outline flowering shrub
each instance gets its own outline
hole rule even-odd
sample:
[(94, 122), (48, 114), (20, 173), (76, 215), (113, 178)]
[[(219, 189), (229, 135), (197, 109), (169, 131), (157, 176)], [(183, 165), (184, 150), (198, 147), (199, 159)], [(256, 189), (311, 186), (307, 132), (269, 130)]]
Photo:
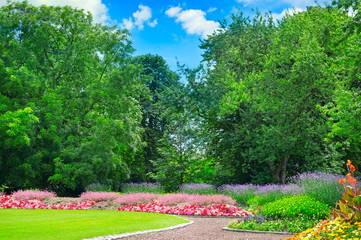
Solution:
[(116, 203), (120, 205), (133, 205), (146, 204), (152, 201), (156, 201), (162, 204), (169, 205), (173, 205), (171, 206), (182, 204), (199, 205), (222, 204), (226, 204), (235, 205), (237, 202), (230, 197), (222, 195), (193, 195), (180, 193), (174, 194), (169, 194), (161, 195), (149, 193), (136, 193), (132, 194), (125, 194), (121, 195), (116, 199)]
[(332, 210), (333, 217), (334, 218), (322, 221), (313, 228), (307, 230), (298, 234), (295, 234), (292, 238), (288, 238), (288, 240), (308, 239), (345, 239), (343, 238), (352, 239), (361, 239), (361, 197), (360, 190), (356, 184), (356, 179), (354, 178), (354, 174), (355, 168), (352, 164), (350, 160), (347, 160), (347, 166), (348, 172), (347, 177), (348, 187), (346, 184), (346, 178), (339, 179), (339, 184), (343, 185), (344, 191), (342, 198), (343, 199), (337, 203), (337, 208)]
[(27, 200), (19, 200), (10, 195), (2, 195), (4, 196), (0, 196), (0, 209), (8, 209), (12, 208), (21, 209), (55, 209), (80, 210), (89, 209), (96, 202), (92, 201), (88, 201), (77, 203), (73, 202), (73, 203), (67, 205), (57, 204), (45, 204), (41, 202), (41, 201), (37, 199)]
[(336, 217), (341, 217), (352, 222), (357, 221), (361, 222), (361, 197), (360, 188), (357, 187), (356, 183), (356, 179), (354, 178), (354, 174), (355, 168), (349, 159), (347, 162), (347, 168), (349, 173), (347, 175), (349, 186), (346, 186), (346, 179), (339, 179), (339, 183), (343, 185), (344, 189), (344, 193), (342, 197), (342, 200), (337, 203), (338, 208), (333, 210), (332, 214)]
[(311, 240), (326, 239), (356, 239), (361, 239), (361, 222), (355, 222), (351, 224), (343, 219), (338, 217), (336, 218), (322, 221), (314, 227), (300, 233), (295, 234), (291, 238), (287, 238), (287, 240), (296, 240), (307, 239)]
[(232, 206), (224, 204), (215, 204), (207, 206), (201, 206), (185, 204), (184, 206), (171, 206), (153, 201), (147, 204), (126, 206), (117, 209), (120, 211), (128, 211), (141, 212), (160, 213), (167, 214), (186, 215), (209, 216), (237, 216), (241, 217), (242, 216), (246, 216), (250, 215), (250, 213), (239, 208)]
[(218, 188), (218, 192), (225, 195), (230, 196), (234, 199), (240, 204), (244, 204), (258, 206), (274, 201), (285, 196), (293, 195), (302, 194), (304, 191), (302, 187), (295, 184), (283, 185), (270, 184), (266, 185), (256, 185), (252, 184), (238, 185), (231, 185), (225, 184)]
[(274, 218), (296, 217), (300, 216), (313, 217), (320, 220), (330, 215), (329, 211), (330, 211), (329, 207), (325, 204), (316, 200), (308, 195), (295, 195), (290, 197), (285, 197), (276, 201), (269, 203), (262, 207), (262, 213), (267, 216)]
[(331, 206), (335, 204), (339, 199), (343, 191), (342, 186), (338, 185), (338, 181), (341, 176), (335, 174), (318, 172), (312, 173), (306, 172), (308, 173), (303, 173), (296, 176), (290, 179), (290, 181), (298, 185), (304, 189), (304, 193)]
[(120, 205), (131, 205), (142, 204), (146, 204), (158, 198), (159, 195), (151, 193), (131, 193), (129, 194), (125, 194), (121, 195), (116, 199), (116, 203)]
[(110, 191), (110, 187), (108, 185), (97, 183), (92, 183), (85, 187), (85, 191), (88, 192), (108, 192)]
[(257, 185), (250, 184), (242, 185), (236, 185), (224, 184), (218, 188), (218, 192), (221, 194), (232, 197), (232, 199), (234, 199), (240, 204), (246, 204), (247, 200), (248, 200), (255, 197), (254, 191), (256, 190), (257, 186)]
[(120, 194), (112, 192), (96, 192), (88, 191), (90, 192), (85, 192), (80, 195), (80, 199), (84, 201), (86, 200), (97, 201), (109, 201), (117, 199), (119, 196), (120, 198)]
[(163, 188), (160, 184), (154, 183), (149, 183), (145, 182), (143, 183), (127, 183), (122, 185), (122, 192), (125, 193), (155, 193), (160, 194), (164, 193), (164, 189)]
[(52, 192), (46, 191), (24, 190), (26, 191), (20, 190), (18, 190), (12, 194), (13, 197), (19, 200), (27, 200), (34, 199), (43, 200), (48, 199), (54, 197), (56, 197), (56, 194)]
[(178, 193), (179, 194), (168, 194), (161, 196), (157, 197), (157, 201), (163, 204), (170, 205), (185, 204), (196, 205), (200, 205), (221, 204), (226, 204), (235, 205), (236, 201), (230, 197), (222, 195), (194, 195)]
[(181, 193), (191, 194), (206, 195), (213, 195), (217, 193), (216, 187), (210, 184), (200, 183), (188, 183), (186, 184), (181, 185), (180, 190)]
[(250, 206), (261, 206), (268, 203), (272, 202), (285, 196), (297, 195), (303, 193), (303, 188), (294, 184), (287, 185), (283, 185), (269, 184), (270, 185), (257, 186), (256, 191), (255, 189), (254, 193), (256, 196), (248, 200), (247, 201), (247, 205)]

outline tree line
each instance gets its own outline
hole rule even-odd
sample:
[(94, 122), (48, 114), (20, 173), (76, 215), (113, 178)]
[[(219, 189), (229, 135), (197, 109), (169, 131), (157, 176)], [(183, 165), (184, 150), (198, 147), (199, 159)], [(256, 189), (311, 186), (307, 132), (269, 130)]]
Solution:
[(35, 188), (52, 190), (61, 195), (78, 195), (90, 183), (103, 183), (116, 192), (124, 182), (158, 181), (169, 191), (174, 191), (185, 182), (202, 182), (220, 185), (226, 183), (284, 183), (288, 177), (307, 171), (317, 171), (341, 173), (346, 158), (353, 159), (356, 168), (360, 169), (361, 124), (360, 35), (361, 25), (360, 0), (346, 1), (340, 0), (327, 7), (310, 7), (304, 12), (287, 15), (279, 21), (274, 20), (271, 14), (256, 14), (252, 19), (240, 13), (233, 14), (230, 21), (223, 21), (221, 30), (201, 41), (200, 48), (204, 50), (202, 63), (195, 70), (179, 65), (179, 72), (171, 71), (162, 57), (155, 55), (134, 56), (129, 33), (121, 29), (93, 22), (91, 14), (71, 7), (33, 6), (25, 2), (8, 4), (0, 8), (0, 184), (6, 186), (11, 190)]

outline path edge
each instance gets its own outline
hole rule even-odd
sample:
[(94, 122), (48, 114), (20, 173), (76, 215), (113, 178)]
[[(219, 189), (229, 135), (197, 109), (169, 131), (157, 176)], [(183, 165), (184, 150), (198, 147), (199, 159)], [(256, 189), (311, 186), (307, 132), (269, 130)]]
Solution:
[(245, 232), (250, 233), (267, 234), (284, 235), (294, 235), (294, 233), (286, 232), (281, 232), (265, 231), (256, 231), (252, 230), (238, 229), (234, 229), (226, 227), (223, 227), (222, 230), (236, 232)]
[(103, 236), (92, 238), (88, 238), (82, 240), (114, 240), (129, 237), (133, 236), (140, 235), (157, 232), (161, 232), (171, 230), (180, 229), (178, 228), (183, 228), (192, 224), (194, 224), (194, 221), (176, 216), (174, 216), (190, 222), (186, 223), (180, 224), (174, 226), (160, 229), (157, 229), (142, 231), (133, 232), (120, 234), (118, 235), (113, 235)]

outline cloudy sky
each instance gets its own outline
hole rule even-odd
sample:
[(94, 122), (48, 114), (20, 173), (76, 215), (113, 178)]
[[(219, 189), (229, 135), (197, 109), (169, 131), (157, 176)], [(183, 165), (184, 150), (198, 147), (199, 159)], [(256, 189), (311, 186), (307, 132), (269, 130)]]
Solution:
[[(51, 5), (58, 5), (62, 6), (67, 5), (88, 10), (93, 14), (95, 21), (128, 29), (132, 34), (131, 39), (136, 50), (135, 55), (139, 55), (148, 53), (160, 55), (165, 58), (172, 70), (176, 70), (176, 58), (181, 64), (185, 64), (190, 67), (196, 67), (201, 60), (201, 55), (202, 51), (198, 48), (200, 41), (219, 28), (218, 20), (229, 19), (230, 14), (236, 11), (243, 11), (245, 15), (252, 16), (254, 13), (253, 9), (257, 9), (261, 12), (271, 11), (276, 18), (281, 18), (285, 13), (285, 11), (295, 9), (299, 11), (306, 9), (306, 6), (315, 5), (313, 0), (191, 0), (185, 0), (181, 1), (173, 0), (62, 0), (29, 0), (27, 1), (37, 6), (42, 4)], [(6, 0), (0, 0), (0, 5), (6, 4)]]

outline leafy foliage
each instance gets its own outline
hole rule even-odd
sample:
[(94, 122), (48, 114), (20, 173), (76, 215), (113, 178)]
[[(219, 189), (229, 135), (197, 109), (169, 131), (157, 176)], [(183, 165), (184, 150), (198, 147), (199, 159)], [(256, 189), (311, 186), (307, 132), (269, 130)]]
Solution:
[(270, 231), (283, 232), (287, 232), (291, 233), (300, 232), (313, 227), (318, 220), (316, 219), (311, 219), (302, 217), (298, 218), (288, 218), (272, 220), (267, 218), (263, 216), (250, 216), (241, 220), (235, 221), (230, 223), (228, 227), (235, 229), (242, 229), (260, 231)]
[(332, 214), (336, 217), (341, 217), (348, 221), (355, 222), (361, 222), (361, 195), (360, 188), (356, 184), (356, 180), (353, 174), (356, 168), (352, 164), (348, 159), (347, 168), (349, 172), (347, 175), (348, 179), (347, 182), (351, 185), (347, 186), (345, 185), (346, 179), (340, 179), (340, 184), (344, 185), (345, 190), (342, 196), (342, 200), (336, 204), (338, 208), (333, 210)]
[(261, 208), (262, 213), (266, 216), (274, 218), (282, 218), (302, 216), (310, 217), (314, 217), (318, 219), (323, 219), (329, 216), (329, 212), (330, 208), (326, 204), (322, 203), (307, 195), (293, 195), (295, 196), (286, 197), (267, 204)]
[(164, 193), (164, 189), (163, 188), (160, 184), (156, 183), (149, 183), (146, 182), (142, 183), (128, 183), (122, 184), (122, 188), (121, 188), (123, 193), (153, 193), (160, 194)]
[(139, 78), (139, 68), (130, 62), (131, 47), (127, 32), (111, 27), (94, 23), (90, 14), (68, 7), (41, 6), (37, 8), (25, 2), (7, 4), (0, 9), (0, 56), (0, 131), (1, 143), (0, 160), (1, 168), (0, 181), (13, 189), (22, 188), (43, 188), (50, 187), (61, 195), (80, 193), (88, 184), (96, 182), (109, 185), (116, 190), (122, 181), (129, 176), (128, 165), (140, 145), (140, 127), (141, 113), (138, 99), (145, 86)]

